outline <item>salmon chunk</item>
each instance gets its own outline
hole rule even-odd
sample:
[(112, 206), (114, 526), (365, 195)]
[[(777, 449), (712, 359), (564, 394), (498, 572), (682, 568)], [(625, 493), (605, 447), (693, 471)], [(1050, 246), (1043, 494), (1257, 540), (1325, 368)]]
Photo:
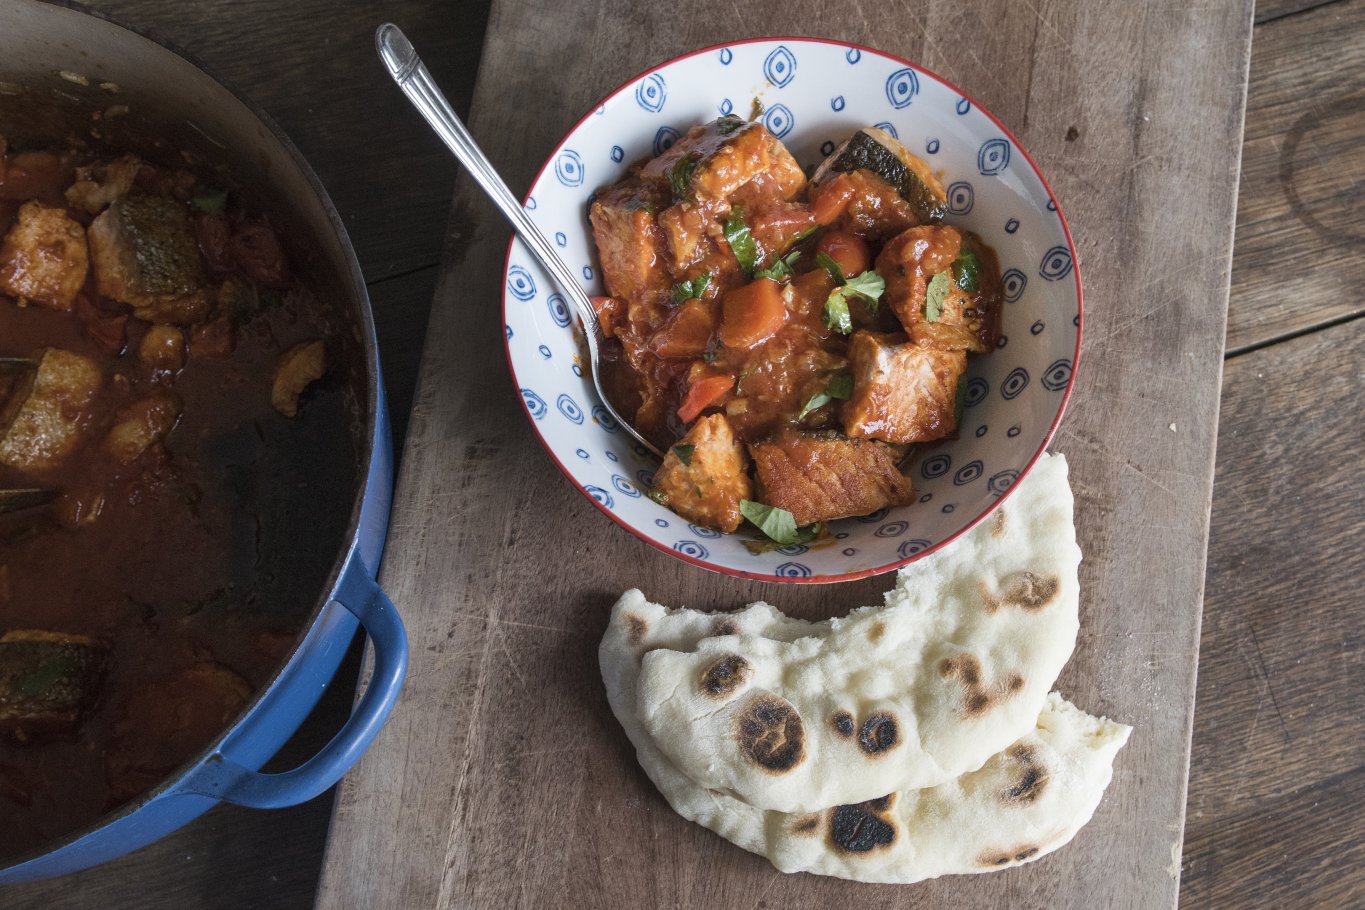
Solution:
[(17, 223), (9, 230), (0, 249), (0, 291), (61, 311), (70, 311), (77, 295), (85, 281), (89, 258), (84, 228), (60, 209), (29, 201), (20, 208)]
[(667, 190), (660, 186), (635, 179), (628, 179), (605, 190), (594, 200), (589, 215), (607, 292), (612, 296), (632, 301), (651, 292), (667, 292), (671, 285), (667, 269), (662, 267), (666, 253), (665, 239), (656, 219), (659, 210), (668, 204)]
[(133, 306), (135, 316), (150, 322), (168, 324), (191, 324), (203, 321), (208, 316), (211, 300), (207, 291), (195, 235), (187, 210), (173, 198), (157, 196), (133, 195), (115, 201), (90, 224), (87, 234), (99, 294)]
[(93, 700), (102, 674), (105, 648), (95, 640), (84, 636), (40, 630), (12, 630), (0, 637), (0, 737), (23, 743), (71, 732), (77, 725), (83, 712)]
[(849, 353), (854, 379), (852, 395), (842, 406), (841, 415), (848, 436), (876, 439), (897, 445), (939, 439), (952, 435), (957, 429), (955, 409), (957, 386), (966, 365), (966, 352), (946, 351), (912, 342), (896, 343), (894, 337), (860, 330), (851, 337)]
[(661, 466), (656, 473), (650, 496), (693, 523), (727, 532), (736, 531), (743, 519), (738, 507), (741, 500), (752, 498), (752, 485), (748, 473), (748, 458), (725, 416), (716, 413), (700, 417), (679, 443), (668, 450)]
[(0, 440), (0, 463), (31, 473), (40, 473), (58, 468), (80, 443), (88, 421), (90, 406), (103, 385), (103, 375), (94, 361), (81, 355), (53, 348), (42, 353), (28, 393), (20, 392), (12, 397), (4, 415), (0, 413), (0, 427), (4, 428)]
[(912, 497), (912, 483), (897, 470), (892, 450), (873, 440), (849, 438), (833, 432), (807, 433), (785, 428), (766, 441), (750, 445), (748, 449), (756, 467), (759, 502), (790, 511), (798, 525), (870, 513), (880, 508), (908, 504)]
[[(914, 341), (950, 350), (960, 350), (984, 353), (993, 350), (999, 334), (1001, 298), (994, 255), (972, 237), (951, 226), (920, 226), (906, 230), (888, 242), (877, 259), (876, 267), (887, 283), (884, 298)], [(957, 268), (967, 254), (976, 257), (977, 267), (973, 268), (972, 290), (960, 286)], [(930, 306), (932, 283), (941, 274), (937, 304)]]
[(698, 201), (727, 199), (743, 185), (760, 178), (773, 184), (781, 198), (791, 200), (805, 185), (804, 172), (783, 145), (762, 124), (747, 122), (732, 115), (693, 127), (666, 151), (646, 164), (639, 173), (643, 179), (665, 181), (670, 185), (676, 198)]

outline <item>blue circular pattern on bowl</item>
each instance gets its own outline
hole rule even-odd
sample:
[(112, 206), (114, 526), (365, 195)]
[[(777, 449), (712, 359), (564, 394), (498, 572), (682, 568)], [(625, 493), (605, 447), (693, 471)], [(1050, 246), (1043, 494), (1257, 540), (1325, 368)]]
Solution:
[(577, 153), (570, 149), (564, 149), (556, 159), (555, 168), (556, 177), (563, 186), (571, 188), (581, 186), (584, 181), (584, 171), (581, 159)]
[(784, 141), (803, 166), (812, 166), (855, 129), (872, 123), (932, 160), (948, 188), (949, 222), (977, 232), (999, 255), (1005, 300), (1001, 348), (988, 357), (973, 357), (967, 372), (960, 437), (914, 451), (905, 469), (916, 487), (916, 504), (830, 523), (838, 546), (790, 547), (754, 554), (743, 547), (743, 537), (691, 526), (643, 494), (652, 482), (655, 463), (604, 410), (581, 359), (577, 322), (561, 291), (518, 240), (510, 244), (503, 299), (505, 332), (513, 372), (532, 425), (565, 473), (616, 520), (650, 543), (719, 570), (774, 580), (826, 580), (882, 572), (933, 550), (988, 513), (1039, 453), (1070, 387), (1079, 331), (1079, 290), (1073, 249), (1044, 181), (1003, 128), (958, 90), (918, 67), (867, 49), (814, 39), (744, 41), (680, 58), (630, 81), (593, 110), (548, 157), (528, 196), (527, 209), (583, 278), (588, 294), (602, 294), (586, 211), (593, 191), (623, 177), (630, 163), (663, 153), (686, 128), (747, 105), (756, 90), (765, 126)]
[(558, 327), (563, 328), (568, 327), (571, 321), (571, 316), (567, 305), (563, 296), (558, 293), (553, 293), (547, 297), (547, 306), (552, 322)]
[(950, 214), (956, 216), (964, 216), (970, 213), (974, 204), (974, 192), (971, 184), (964, 181), (958, 181), (951, 184), (946, 188), (947, 206)]
[(797, 60), (790, 50), (784, 45), (778, 45), (765, 59), (763, 67), (764, 75), (773, 86), (780, 89), (787, 87), (795, 77), (797, 68)]
[(764, 126), (775, 136), (780, 139), (784, 138), (793, 129), (795, 122), (791, 112), (785, 105), (776, 104), (766, 110), (763, 116)]
[(636, 90), (636, 101), (642, 109), (651, 113), (659, 113), (663, 108), (667, 99), (667, 85), (663, 76), (658, 73), (653, 73), (640, 80)]

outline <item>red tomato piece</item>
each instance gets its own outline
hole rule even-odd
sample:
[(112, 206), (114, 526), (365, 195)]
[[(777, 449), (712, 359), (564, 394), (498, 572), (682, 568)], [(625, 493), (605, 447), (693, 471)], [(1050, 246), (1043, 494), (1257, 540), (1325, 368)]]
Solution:
[(713, 375), (701, 379), (689, 387), (688, 392), (678, 410), (678, 416), (685, 424), (693, 421), (708, 407), (718, 403), (721, 398), (730, 392), (734, 385), (734, 377), (723, 375)]
[(823, 233), (817, 244), (817, 253), (824, 253), (838, 264), (845, 277), (852, 277), (865, 271), (871, 267), (872, 261), (870, 251), (866, 242), (856, 235), (847, 232), (834, 230)]
[(851, 203), (856, 192), (856, 184), (847, 174), (839, 174), (838, 176), (823, 182), (812, 191), (811, 210), (817, 224), (827, 225), (835, 221)]

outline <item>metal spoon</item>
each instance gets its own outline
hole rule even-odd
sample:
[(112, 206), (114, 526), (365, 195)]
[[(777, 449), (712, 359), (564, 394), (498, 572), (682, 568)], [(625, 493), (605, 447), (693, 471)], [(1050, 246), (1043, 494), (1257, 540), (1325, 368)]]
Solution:
[(484, 155), (436, 85), (410, 42), (396, 25), (385, 23), (376, 30), (376, 48), (393, 79), (489, 197), (508, 219), (539, 261), (551, 274), (575, 306), (584, 327), (592, 378), (599, 397), (610, 414), (635, 440), (661, 460), (664, 454), (639, 433), (618, 413), (605, 393), (599, 371), (600, 362), (599, 347), (604, 338), (600, 322), (584, 290)]

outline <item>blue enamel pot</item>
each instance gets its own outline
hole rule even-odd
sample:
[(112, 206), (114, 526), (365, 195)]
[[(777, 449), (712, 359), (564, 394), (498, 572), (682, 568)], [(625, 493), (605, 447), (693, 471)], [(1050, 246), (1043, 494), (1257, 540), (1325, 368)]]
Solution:
[[(285, 136), (270, 120), (181, 54), (137, 32), (72, 5), (10, 0), (0, 5), (0, 132), (44, 128), (59, 142), (72, 122), (89, 126), (91, 110), (106, 110), (112, 102), (127, 106), (129, 131), (139, 127), (240, 177), (269, 201), (296, 247), (309, 250), (308, 279), (355, 344), (350, 383), (353, 415), (354, 490), (318, 490), (318, 495), (352, 497), (348, 530), (310, 616), (283, 665), (217, 740), (147, 793), (88, 827), (0, 867), (0, 885), (56, 876), (104, 862), (149, 844), (222, 802), (265, 809), (288, 806), (316, 797), (337, 782), (373, 740), (398, 697), (407, 662), (407, 638), (400, 616), (374, 580), (389, 520), (392, 492), (392, 449), (372, 318), (363, 278), (341, 220), (313, 172)], [(368, 635), (374, 670), (347, 723), (320, 751), (294, 769), (277, 774), (258, 771), (300, 726), (337, 670), (359, 627)], [(5, 119), (15, 106), (47, 105), (27, 126)]]

